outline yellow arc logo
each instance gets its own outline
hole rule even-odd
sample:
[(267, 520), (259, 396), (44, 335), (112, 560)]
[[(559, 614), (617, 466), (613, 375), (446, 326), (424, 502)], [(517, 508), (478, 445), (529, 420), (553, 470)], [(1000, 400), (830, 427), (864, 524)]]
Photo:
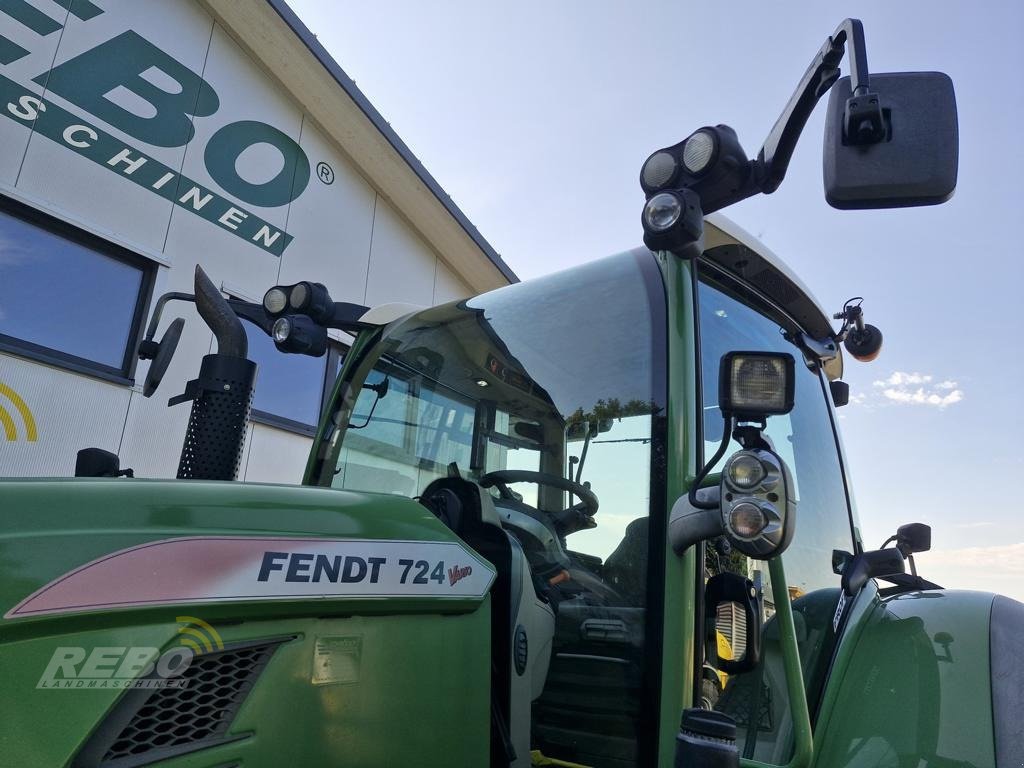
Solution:
[(182, 625), (177, 631), (180, 636), (179, 641), (182, 645), (189, 648), (197, 655), (224, 649), (224, 643), (217, 630), (204, 620), (189, 616), (178, 616), (175, 620)]
[(34, 442), (38, 439), (37, 427), (33, 414), (24, 400), (18, 393), (4, 383), (0, 382), (0, 423), (7, 441), (12, 442), (18, 440), (18, 432), (15, 420), (10, 411), (5, 407), (3, 399), (9, 401), (20, 416), (23, 423), (27, 441)]

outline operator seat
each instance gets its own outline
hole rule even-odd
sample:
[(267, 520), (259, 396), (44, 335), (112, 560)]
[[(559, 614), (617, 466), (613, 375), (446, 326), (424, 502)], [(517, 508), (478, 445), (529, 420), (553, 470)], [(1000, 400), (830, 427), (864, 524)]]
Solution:
[(491, 593), (491, 681), (492, 703), (490, 766), (525, 768), (530, 765), (531, 702), (540, 696), (547, 675), (556, 620), (552, 608), (537, 595), (527, 559), (517, 539), (504, 530), (490, 495), (476, 483), (459, 477), (435, 479), (423, 492), (419, 500), (469, 546), (493, 565), (497, 574)]
[(624, 597), (626, 606), (645, 607), (646, 586), (643, 582), (647, 573), (649, 520), (646, 515), (633, 521), (627, 525), (623, 538), (614, 551), (610, 553), (605, 561), (602, 571), (605, 582), (614, 588)]

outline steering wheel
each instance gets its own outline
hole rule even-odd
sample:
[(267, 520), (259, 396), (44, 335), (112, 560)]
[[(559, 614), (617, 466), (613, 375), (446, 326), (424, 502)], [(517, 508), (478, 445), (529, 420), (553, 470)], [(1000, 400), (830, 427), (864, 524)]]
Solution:
[(510, 483), (521, 482), (529, 482), (552, 487), (566, 491), (580, 498), (583, 504), (583, 513), (592, 518), (597, 511), (599, 506), (598, 498), (590, 488), (582, 484), (569, 480), (558, 475), (536, 471), (507, 469), (490, 472), (480, 478), (480, 485), (485, 488), (497, 487), (504, 497), (510, 498), (511, 494), (506, 486)]

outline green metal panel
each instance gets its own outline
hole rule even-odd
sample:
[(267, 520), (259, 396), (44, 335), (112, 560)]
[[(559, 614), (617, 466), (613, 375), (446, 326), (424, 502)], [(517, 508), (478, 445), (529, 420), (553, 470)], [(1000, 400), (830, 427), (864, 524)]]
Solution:
[[(161, 764), (188, 766), (225, 765), (240, 760), (247, 766), (314, 765), (378, 766), (403, 765), (485, 765), (489, 747), (490, 598), (440, 598), (418, 595), (398, 598), (317, 597), (128, 608), (0, 620), (0, 752), (3, 765), (50, 766), (66, 764), (122, 693), (117, 688), (72, 690), (36, 687), (57, 647), (167, 647), (178, 643), (179, 616), (196, 616), (214, 626), (225, 643), (283, 636), (295, 638), (279, 648), (243, 707), (229, 733), (247, 738)], [(254, 536), (456, 542), (454, 535), (417, 502), (399, 497), (310, 488), (250, 484), (97, 479), (3, 481), (0, 544), (0, 612), (5, 612), (43, 585), (98, 557), (146, 542), (183, 536)], [(354, 672), (341, 681), (312, 681), (318, 640), (356, 642), (360, 650)]]
[[(276, 651), (239, 713), (228, 735), (247, 735), (244, 739), (160, 764), (170, 766), (218, 766), (240, 760), (249, 767), (293, 765), (398, 766), (486, 765), (489, 741), (489, 612), (484, 610), (456, 616), (424, 615), (362, 616), (243, 621), (232, 625), (198, 607), (184, 611), (210, 618), (225, 643), (286, 635), (296, 637)], [(24, 768), (65, 765), (119, 697), (119, 690), (40, 690), (35, 686), (56, 647), (166, 646), (177, 637), (174, 617), (133, 614), (130, 619), (140, 622), (56, 635), (43, 635), (0, 646), (0, 679), (5, 680), (0, 715), (4, 724), (0, 744), (4, 764)], [(317, 643), (333, 639), (355, 640), (360, 646), (358, 666), (348, 681), (319, 684), (312, 683)]]
[[(4, 503), (0, 536), (0, 614), (7, 611), (39, 587), (92, 560), (143, 543), (180, 536), (247, 535), (459, 542), (458, 538), (425, 508), (410, 499), (389, 495), (305, 487), (222, 482), (94, 479), (60, 479), (52, 480), (5, 480), (0, 487)], [(360, 611), (421, 611), (423, 598), (412, 599), (362, 599)], [(480, 603), (480, 599), (431, 599), (431, 610), (474, 610)], [(25, 625), (54, 619), (27, 619), (0, 623), (0, 639), (29, 632)], [(238, 608), (239, 615), (248, 615), (252, 608)]]
[[(667, 292), (668, 390), (667, 478), (666, 501), (669, 511), (675, 501), (686, 492), (697, 471), (697, 454), (695, 420), (697, 397), (696, 349), (692, 262), (661, 251), (657, 257), (663, 273)], [(660, 766), (673, 766), (681, 711), (692, 703), (695, 646), (696, 588), (696, 554), (693, 547), (680, 559), (666, 542), (666, 570), (663, 663), (658, 752)]]
[(914, 593), (883, 599), (869, 586), (854, 605), (830, 676), (816, 729), (815, 765), (825, 767), (951, 765), (979, 767), (995, 766), (990, 688), (989, 629), (992, 594), (945, 590)]

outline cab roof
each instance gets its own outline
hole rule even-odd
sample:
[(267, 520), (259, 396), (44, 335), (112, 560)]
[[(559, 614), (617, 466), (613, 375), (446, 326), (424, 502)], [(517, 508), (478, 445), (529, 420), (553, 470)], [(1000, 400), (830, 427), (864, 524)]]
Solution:
[(813, 338), (821, 340), (831, 337), (833, 331), (831, 317), (800, 279), (781, 259), (755, 237), (720, 212), (705, 216), (705, 257), (742, 281), (751, 285), (784, 310)]

